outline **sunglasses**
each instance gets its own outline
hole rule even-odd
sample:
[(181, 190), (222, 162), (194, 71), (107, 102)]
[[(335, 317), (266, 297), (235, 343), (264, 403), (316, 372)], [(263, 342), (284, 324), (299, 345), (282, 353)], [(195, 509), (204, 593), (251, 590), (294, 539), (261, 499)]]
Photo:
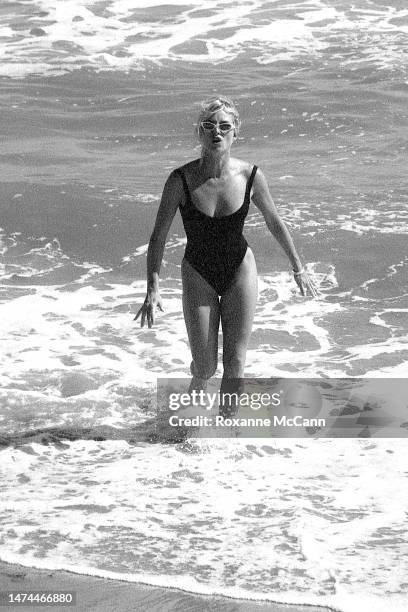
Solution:
[(234, 125), (228, 122), (224, 122), (217, 123), (210, 121), (201, 121), (200, 125), (204, 131), (212, 131), (217, 127), (222, 134), (225, 134), (234, 129)]

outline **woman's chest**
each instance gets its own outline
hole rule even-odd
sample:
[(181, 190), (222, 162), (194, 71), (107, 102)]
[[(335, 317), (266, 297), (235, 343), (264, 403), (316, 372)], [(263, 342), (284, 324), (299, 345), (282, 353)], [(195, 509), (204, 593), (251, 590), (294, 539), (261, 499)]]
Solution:
[(223, 216), (231, 214), (238, 210), (244, 203), (246, 186), (244, 177), (238, 176), (230, 180), (212, 179), (196, 184), (191, 191), (191, 197), (193, 206), (209, 216)]

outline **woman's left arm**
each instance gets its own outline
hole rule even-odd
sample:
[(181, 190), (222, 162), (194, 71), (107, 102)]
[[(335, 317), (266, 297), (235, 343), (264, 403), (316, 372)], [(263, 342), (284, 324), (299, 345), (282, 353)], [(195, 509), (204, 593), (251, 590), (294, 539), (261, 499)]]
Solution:
[(299, 257), (289, 231), (279, 215), (271, 195), (269, 189), (266, 179), (262, 171), (258, 168), (253, 185), (252, 199), (257, 207), (263, 215), (267, 226), (271, 233), (277, 240), (290, 260), (293, 269), (294, 277), (302, 295), (309, 293), (314, 297), (318, 296), (313, 283), (304, 268)]

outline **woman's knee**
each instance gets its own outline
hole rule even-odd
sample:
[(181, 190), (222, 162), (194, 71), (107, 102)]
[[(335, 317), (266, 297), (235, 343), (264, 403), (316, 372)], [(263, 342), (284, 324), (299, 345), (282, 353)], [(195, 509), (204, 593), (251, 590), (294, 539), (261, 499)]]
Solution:
[(202, 361), (202, 360), (191, 361), (190, 369), (191, 373), (194, 377), (204, 379), (208, 379), (212, 377), (215, 373), (217, 368), (217, 361), (215, 360)]

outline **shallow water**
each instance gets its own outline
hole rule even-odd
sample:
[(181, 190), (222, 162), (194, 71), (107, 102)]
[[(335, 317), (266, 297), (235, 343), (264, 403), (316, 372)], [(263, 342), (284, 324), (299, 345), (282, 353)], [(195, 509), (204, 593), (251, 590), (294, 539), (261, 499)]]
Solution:
[[(8, 445), (2, 452), (5, 494), (2, 506), (2, 558), (35, 565), (71, 567), (75, 547), (83, 572), (100, 573), (108, 570), (134, 580), (143, 579), (199, 590), (301, 602), (331, 602), (344, 611), (391, 607), (383, 598), (405, 594), (403, 535), (406, 506), (396, 493), (405, 487), (404, 441), (379, 440), (225, 441), (197, 442), (190, 453), (182, 447), (138, 443), (137, 431), (152, 417), (156, 376), (189, 376), (190, 359), (181, 308), (180, 266), (185, 240), (179, 217), (171, 227), (163, 264), (161, 285), (166, 311), (154, 329), (142, 332), (131, 320), (145, 296), (145, 253), (164, 179), (171, 169), (200, 154), (192, 132), (199, 101), (218, 91), (237, 99), (244, 124), (234, 153), (263, 168), (278, 208), (322, 294), (318, 301), (298, 297), (285, 257), (270, 236), (258, 211), (251, 207), (245, 233), (258, 261), (260, 293), (246, 371), (250, 376), (406, 376), (408, 291), (406, 150), (407, 136), (407, 47), (408, 11), (402, 2), (358, 0), (221, 2), (145, 2), (38, 1), (6, 3), (0, 10), (1, 71), (0, 90), (2, 145), (0, 304), (1, 328), (1, 428), (14, 442), (27, 432), (29, 442), (18, 450)], [(49, 426), (107, 440), (77, 440), (41, 447), (31, 434)], [(100, 427), (119, 427), (134, 433), (134, 443), (100, 434)]]

